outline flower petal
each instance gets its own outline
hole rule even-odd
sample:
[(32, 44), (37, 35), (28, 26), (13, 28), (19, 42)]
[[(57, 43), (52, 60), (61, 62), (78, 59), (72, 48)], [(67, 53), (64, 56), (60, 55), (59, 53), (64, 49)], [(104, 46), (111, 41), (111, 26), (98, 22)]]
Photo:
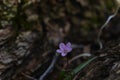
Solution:
[(64, 51), (65, 46), (66, 47), (64, 43), (60, 43), (59, 47), (60, 49), (60, 50)]
[(66, 45), (67, 47), (71, 47), (71, 43), (69, 41)]
[(61, 53), (63, 52), (59, 49), (57, 49), (56, 51), (57, 53)]
[(67, 47), (67, 52), (71, 52), (72, 50), (72, 48), (71, 47)]
[(66, 48), (67, 52), (71, 52), (72, 50), (71, 43), (69, 41), (66, 45)]
[(61, 53), (61, 56), (66, 56), (68, 54), (66, 53)]

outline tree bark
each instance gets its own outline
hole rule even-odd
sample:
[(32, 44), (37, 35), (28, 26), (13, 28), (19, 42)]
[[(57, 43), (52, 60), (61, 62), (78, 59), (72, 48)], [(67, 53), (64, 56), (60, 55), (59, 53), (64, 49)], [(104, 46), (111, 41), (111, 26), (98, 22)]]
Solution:
[[(42, 48), (48, 48), (43, 46), (43, 45), (47, 44), (42, 42), (46, 40), (44, 38), (40, 37), (40, 34), (36, 31), (23, 31), (19, 32), (17, 36), (15, 36), (13, 34), (13, 33), (12, 29), (8, 28), (9, 29), (4, 29), (4, 32), (7, 32), (3, 35), (7, 35), (9, 34), (10, 36), (4, 37), (6, 38), (2, 38), (3, 36), (0, 38), (4, 41), (1, 45), (0, 50), (0, 79), (3, 80), (31, 80), (30, 75), (31, 75), (34, 77), (39, 76), (42, 74), (49, 64), (51, 60), (52, 56), (51, 57), (48, 53), (47, 56), (45, 54), (41, 54), (46, 52), (47, 51)], [(119, 40), (109, 42), (104, 49), (100, 50), (99, 51), (95, 53), (98, 57), (81, 71), (78, 78), (81, 80), (120, 80), (120, 39), (117, 39)], [(14, 36), (14, 39), (13, 40), (13, 35)], [(12, 36), (12, 39), (9, 38), (11, 38)], [(1, 33), (3, 34), (3, 32)], [(6, 39), (7, 41), (5, 41)], [(12, 31), (9, 31), (10, 30)], [(7, 33), (8, 32), (8, 34)]]
[(84, 75), (79, 74), (81, 75), (79, 75), (80, 80), (120, 80), (120, 39), (118, 39), (118, 40), (110, 42), (108, 44), (104, 49), (97, 52), (94, 54), (99, 54), (98, 58), (92, 62), (91, 63), (90, 65), (86, 66), (86, 67), (81, 73), (85, 72), (84, 73)]

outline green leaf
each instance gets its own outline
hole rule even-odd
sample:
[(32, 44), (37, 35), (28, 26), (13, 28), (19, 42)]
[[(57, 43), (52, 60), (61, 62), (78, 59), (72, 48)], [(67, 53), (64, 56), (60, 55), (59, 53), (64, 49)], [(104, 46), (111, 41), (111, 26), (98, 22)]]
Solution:
[(94, 57), (90, 59), (82, 64), (81, 64), (76, 68), (72, 70), (71, 74), (74, 75), (84, 68), (86, 66), (95, 59), (97, 58), (95, 57)]
[(58, 80), (63, 80), (64, 76), (65, 78), (66, 71), (62, 70), (61, 72), (60, 70), (60, 73), (58, 77)]
[(80, 71), (91, 62), (98, 57), (94, 57), (90, 59), (82, 64), (79, 65), (79, 66), (72, 70), (70, 74), (66, 75), (64, 79), (62, 80), (72, 80), (73, 76)]

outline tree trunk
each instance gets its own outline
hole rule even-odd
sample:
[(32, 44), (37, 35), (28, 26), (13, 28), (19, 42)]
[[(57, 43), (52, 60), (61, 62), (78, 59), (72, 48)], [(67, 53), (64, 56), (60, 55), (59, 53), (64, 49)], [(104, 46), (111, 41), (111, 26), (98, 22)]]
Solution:
[(119, 39), (116, 41), (109, 42), (105, 49), (99, 51), (94, 54), (100, 54), (97, 59), (92, 62), (91, 63), (90, 65), (86, 66), (87, 67), (83, 70), (84, 74), (85, 75), (81, 75), (81, 73), (79, 77), (80, 79), (81, 80), (120, 80), (120, 39)]
[[(42, 42), (46, 40), (44, 38), (40, 37), (40, 33), (39, 33), (36, 31), (22, 31), (17, 34), (19, 35), (13, 35), (13, 31), (14, 32), (11, 28), (7, 28), (2, 30), (0, 34), (4, 34), (1, 37), (2, 42), (1, 40), (0, 55), (0, 79), (3, 80), (31, 80), (30, 75), (34, 76), (32, 77), (40, 76), (48, 66), (51, 60), (52, 55), (51, 57), (49, 54), (44, 55), (41, 53), (45, 53), (47, 51), (42, 48), (48, 48), (43, 46), (47, 43), (44, 43)], [(119, 40), (109, 42), (108, 45), (106, 45), (105, 49), (99, 50), (99, 51), (94, 54), (98, 54), (98, 58), (92, 62), (81, 71), (79, 77), (80, 80), (120, 80), (120, 39), (117, 39)], [(10, 36), (5, 36), (8, 35)], [(81, 74), (82, 72), (82, 76)], [(4, 33), (5, 32), (7, 33)], [(3, 40), (4, 39), (6, 40)]]

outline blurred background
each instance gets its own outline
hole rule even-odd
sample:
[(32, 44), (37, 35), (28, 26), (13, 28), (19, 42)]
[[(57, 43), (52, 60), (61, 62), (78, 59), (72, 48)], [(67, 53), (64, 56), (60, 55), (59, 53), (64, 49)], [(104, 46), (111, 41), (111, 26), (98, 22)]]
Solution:
[[(92, 55), (99, 55), (97, 54), (92, 53), (98, 50), (99, 50), (99, 45), (97, 41), (98, 34), (102, 25), (103, 25), (110, 15), (114, 14), (117, 9), (118, 5), (116, 1), (117, 0), (0, 0), (0, 51), (1, 49), (0, 55), (2, 55), (3, 51), (7, 51), (5, 55), (3, 55), (3, 57), (7, 55), (8, 56), (8, 54), (13, 57), (8, 57), (7, 58), (8, 62), (5, 63), (1, 56), (0, 64), (6, 68), (1, 68), (1, 74), (6, 71), (6, 70), (8, 70), (8, 64), (10, 69), (11, 72), (7, 71), (8, 74), (12, 73), (11, 75), (7, 76), (6, 80), (12, 80), (7, 78), (10, 77), (15, 80), (32, 80), (28, 78), (30, 77), (25, 77), (28, 75), (37, 78), (45, 71), (50, 63), (55, 52), (60, 42), (70, 42), (74, 45), (78, 45), (83, 47), (74, 49), (71, 54), (68, 55), (68, 60), (75, 56), (85, 52), (91, 53), (91, 56)], [(118, 14), (108, 23), (107, 27), (104, 28), (100, 37), (103, 44), (104, 47), (108, 41), (118, 39), (120, 36), (120, 25), (119, 23), (120, 19), (120, 15), (118, 10)], [(59, 72), (66, 63), (66, 58), (61, 57), (55, 67), (55, 70), (53, 70), (50, 76), (47, 76), (47, 80), (57, 80)], [(78, 59), (73, 63), (71, 63), (68, 67), (68, 71), (84, 61), (88, 59), (88, 57), (84, 57), (80, 59)], [(20, 69), (16, 72), (13, 72), (15, 68), (15, 70)], [(12, 69), (11, 66), (10, 64), (12, 64)], [(15, 64), (17, 63), (18, 65)], [(14, 78), (13, 76), (14, 73)]]

